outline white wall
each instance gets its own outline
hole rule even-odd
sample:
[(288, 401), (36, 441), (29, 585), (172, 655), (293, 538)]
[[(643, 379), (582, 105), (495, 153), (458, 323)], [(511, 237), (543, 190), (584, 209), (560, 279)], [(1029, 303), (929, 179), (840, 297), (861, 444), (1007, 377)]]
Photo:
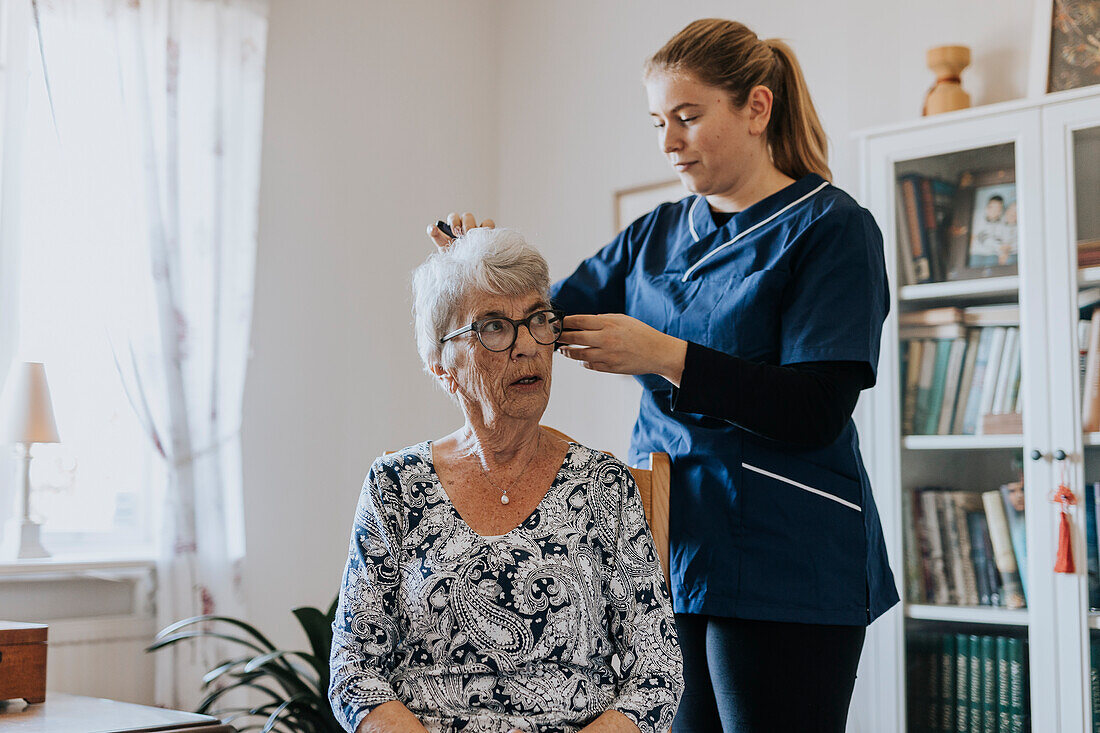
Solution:
[(455, 206), (489, 210), (496, 204), (495, 7), (491, 2), (349, 2), (345, 0), (275, 0), (270, 14), (253, 348), (245, 400), (244, 459), (247, 547), (246, 583), (251, 617), (279, 638), (299, 643), (290, 609), (303, 604), (325, 606), (337, 592), (359, 488), (373, 458), (383, 451), (449, 432), (459, 414), (421, 370), (411, 336), (409, 273), (431, 247), (422, 233), (431, 215)]
[[(407, 274), (428, 252), (423, 227), (442, 212), (466, 208), (522, 230), (546, 252), (555, 276), (561, 276), (612, 236), (612, 191), (672, 177), (655, 144), (638, 75), (644, 58), (687, 22), (700, 16), (738, 17), (764, 36), (787, 38), (800, 58), (831, 142), (836, 183), (856, 193), (856, 152), (849, 137), (854, 129), (917, 117), (932, 76), (923, 62), (926, 48), (953, 42), (972, 46), (974, 62), (962, 78), (976, 105), (1024, 96), (1027, 74), (1031, 1), (933, 0), (915, 5), (875, 1), (734, 3), (711, 0), (528, 0), (428, 1), (274, 0), (271, 14), (253, 358), (246, 397), (245, 454), (249, 598), (253, 619), (280, 638), (290, 639), (291, 605), (326, 603), (336, 591), (359, 481), (378, 452), (445, 433), (457, 424), (457, 413), (420, 371), (409, 328)], [(559, 359), (547, 421), (591, 445), (624, 453), (637, 395), (630, 379), (592, 374)], [(856, 711), (855, 729), (880, 730), (862, 707)]]

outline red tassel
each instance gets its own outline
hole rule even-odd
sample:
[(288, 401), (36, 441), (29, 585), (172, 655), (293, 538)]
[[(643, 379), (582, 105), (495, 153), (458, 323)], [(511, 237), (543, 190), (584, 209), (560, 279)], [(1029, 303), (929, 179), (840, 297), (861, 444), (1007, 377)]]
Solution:
[(1076, 504), (1076, 497), (1065, 484), (1059, 486), (1052, 500), (1060, 505), (1060, 515), (1057, 556), (1054, 570), (1058, 573), (1072, 574), (1076, 571), (1072, 553), (1071, 531), (1068, 507)]
[(1057, 558), (1054, 570), (1058, 573), (1062, 573), (1071, 574), (1075, 572), (1075, 566), (1072, 554), (1072, 549), (1069, 518), (1068, 514), (1064, 509), (1060, 512), (1060, 516), (1058, 543)]

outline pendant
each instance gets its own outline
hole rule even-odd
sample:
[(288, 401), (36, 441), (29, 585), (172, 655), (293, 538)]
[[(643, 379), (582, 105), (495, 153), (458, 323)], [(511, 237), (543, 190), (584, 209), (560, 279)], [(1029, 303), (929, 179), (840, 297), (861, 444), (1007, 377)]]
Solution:
[(509, 503), (509, 499), (507, 495), (503, 493), (500, 500), (503, 505), (507, 505)]

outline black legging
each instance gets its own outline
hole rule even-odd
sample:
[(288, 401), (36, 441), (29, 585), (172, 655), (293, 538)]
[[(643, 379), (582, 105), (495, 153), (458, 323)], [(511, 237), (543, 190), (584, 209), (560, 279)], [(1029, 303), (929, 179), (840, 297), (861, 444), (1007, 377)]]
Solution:
[(672, 729), (673, 733), (843, 733), (865, 634), (865, 627), (816, 625), (735, 619), (692, 614), (676, 614), (676, 624), (684, 661), (685, 688)]

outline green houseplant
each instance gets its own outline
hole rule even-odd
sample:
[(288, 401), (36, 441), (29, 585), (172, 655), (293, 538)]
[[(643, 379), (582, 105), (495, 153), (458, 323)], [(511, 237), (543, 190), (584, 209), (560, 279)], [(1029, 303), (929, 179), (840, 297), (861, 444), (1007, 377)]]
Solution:
[[(330, 677), (328, 662), (332, 639), (332, 624), (338, 603), (335, 599), (325, 613), (314, 607), (298, 607), (292, 611), (305, 633), (311, 647), (311, 652), (279, 650), (254, 626), (233, 617), (210, 615), (197, 616), (176, 622), (161, 630), (146, 651), (150, 652), (192, 639), (211, 638), (228, 642), (239, 649), (241, 655), (221, 661), (202, 677), (202, 687), (206, 695), (195, 712), (217, 716), (227, 723), (232, 723), (241, 731), (257, 730), (290, 733), (343, 733), (330, 707), (327, 692)], [(231, 707), (223, 698), (235, 690), (245, 691), (262, 699), (256, 705), (249, 707)]]

